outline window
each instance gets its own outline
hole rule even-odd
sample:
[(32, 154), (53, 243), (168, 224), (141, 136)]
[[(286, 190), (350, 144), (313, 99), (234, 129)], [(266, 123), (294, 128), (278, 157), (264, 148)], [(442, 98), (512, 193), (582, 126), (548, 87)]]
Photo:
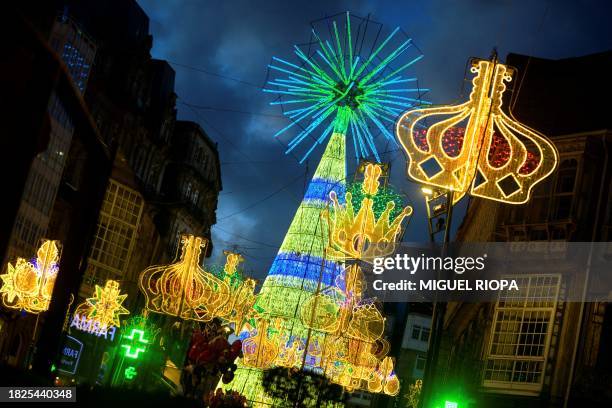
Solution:
[(504, 388), (521, 389), (528, 391), (540, 391), (543, 381), (544, 373), (560, 285), (560, 277), (556, 275), (536, 275), (516, 278), (520, 291), (509, 291), (501, 293), (495, 308), (494, 319), (486, 354), (482, 385), (490, 387), (503, 386)]
[(102, 206), (90, 257), (90, 263), (86, 280), (90, 282), (103, 282), (110, 275), (116, 276), (125, 273), (127, 265), (135, 239), (143, 208), (143, 199), (137, 192), (113, 180), (110, 180)]
[(562, 161), (559, 167), (557, 179), (556, 193), (573, 193), (574, 189), (577, 170), (578, 165), (577, 160), (573, 159)]
[(420, 339), (421, 327), (422, 326), (414, 325), (412, 331), (412, 338), (416, 340), (418, 340)]
[(413, 325), (412, 332), (412, 336), (411, 334), (412, 339), (427, 342), (429, 341), (430, 329), (419, 325)]
[(572, 214), (572, 208), (575, 185), (575, 180), (577, 171), (578, 163), (576, 159), (567, 159), (562, 162), (559, 167), (556, 187), (554, 193), (551, 217), (554, 220), (565, 220), (570, 218)]
[(426, 328), (423, 328), (421, 332), (421, 341), (427, 342), (429, 341), (430, 329)]
[(421, 355), (417, 355), (415, 365), (415, 369), (421, 371), (425, 369), (426, 361), (426, 357)]

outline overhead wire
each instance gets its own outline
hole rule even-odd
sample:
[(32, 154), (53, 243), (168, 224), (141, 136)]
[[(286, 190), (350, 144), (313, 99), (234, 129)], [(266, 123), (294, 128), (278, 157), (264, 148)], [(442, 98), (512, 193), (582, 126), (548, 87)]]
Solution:
[(263, 89), (263, 85), (258, 85), (252, 82), (247, 81), (222, 74), (201, 68), (192, 66), (185, 64), (172, 61), (166, 61), (171, 65), (180, 67), (188, 69), (208, 75), (239, 83), (245, 85), (257, 88), (258, 89)]
[(288, 183), (271, 193), (259, 200), (255, 202), (240, 210), (234, 212), (225, 216), (219, 217), (218, 220), (221, 221), (244, 212), (266, 201), (284, 190), (290, 186), (295, 182), (303, 177), (301, 172), (297, 177), (293, 179)]

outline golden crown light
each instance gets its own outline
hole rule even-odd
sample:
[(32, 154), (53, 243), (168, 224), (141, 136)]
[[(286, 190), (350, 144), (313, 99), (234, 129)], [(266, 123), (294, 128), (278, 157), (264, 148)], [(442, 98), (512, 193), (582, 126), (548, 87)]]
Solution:
[(377, 220), (373, 209), (374, 201), (373, 197), (377, 194), (380, 184), (379, 179), (382, 173), (381, 165), (370, 163), (365, 167), (364, 178), (362, 189), (365, 196), (356, 214), (351, 201), (352, 197), (351, 193), (346, 193), (346, 205), (341, 205), (335, 192), (329, 193), (333, 204), (333, 212), (325, 210), (322, 215), (328, 219), (330, 239), (330, 243), (326, 254), (332, 259), (344, 260), (351, 259), (368, 261), (376, 257), (389, 255), (394, 252), (396, 245), (396, 240), (401, 230), (402, 221), (413, 213), (412, 207), (407, 206), (391, 221), (390, 216), (395, 204), (392, 200), (388, 202), (385, 209)]
[(120, 315), (129, 315), (129, 311), (122, 305), (128, 295), (120, 293), (119, 283), (114, 280), (107, 280), (103, 289), (100, 285), (95, 285), (95, 289), (94, 296), (87, 299), (76, 308), (74, 315), (85, 316), (98, 324), (99, 327), (105, 329), (113, 326), (120, 327)]
[[(393, 371), (393, 359), (386, 357), (389, 347), (383, 337), (385, 320), (373, 301), (364, 299), (365, 284), (362, 271), (358, 264), (352, 264), (345, 268), (345, 289), (343, 294), (323, 292), (311, 296), (302, 306), (301, 317), (305, 326), (329, 334), (323, 346), (322, 364), (330, 379), (351, 391), (358, 389), (395, 395), (399, 390), (399, 382)], [(352, 193), (346, 193), (345, 205), (341, 205), (335, 193), (329, 193), (334, 209), (332, 215), (328, 210), (322, 214), (327, 218), (330, 237), (326, 255), (338, 260), (370, 261), (375, 257), (388, 255), (394, 252), (403, 220), (412, 214), (412, 208), (407, 206), (391, 221), (390, 216), (395, 204), (389, 200), (383, 213), (376, 219), (373, 208), (374, 200), (380, 185), (379, 179), (383, 172), (381, 164), (368, 163), (365, 168), (362, 189), (364, 197), (356, 214), (352, 204)], [(342, 302), (338, 303), (338, 298), (344, 298)]]
[(3, 283), (0, 292), (4, 306), (11, 309), (24, 310), (29, 313), (38, 314), (48, 310), (58, 270), (59, 252), (59, 241), (45, 240), (37, 251), (36, 261), (30, 262), (22, 258), (18, 258), (14, 266), (9, 262), (7, 274), (0, 275)]
[[(396, 134), (409, 159), (408, 176), (419, 183), (454, 192), (453, 204), (466, 194), (511, 204), (524, 204), (529, 200), (533, 187), (555, 171), (558, 161), (558, 152), (552, 143), (543, 135), (518, 122), (504, 113), (502, 107), (506, 83), (512, 80), (514, 70), (498, 62), (495, 54), (491, 60), (474, 60), (470, 70), (475, 76), (472, 81), (472, 90), (467, 102), (460, 104), (410, 110), (403, 114), (396, 124)], [(457, 153), (452, 155), (444, 149), (444, 139), (448, 132), (466, 122), (462, 145)], [(508, 158), (500, 163), (492, 163), (489, 156), (495, 137), (501, 137), (509, 150)], [(419, 144), (416, 138), (419, 128), (426, 128), (426, 145)], [(538, 163), (534, 166), (526, 166), (529, 156), (537, 152)]]
[(230, 288), (228, 283), (203, 270), (200, 264), (201, 251), (207, 247), (208, 239), (191, 235), (185, 235), (180, 238), (181, 250), (180, 257), (175, 263), (168, 265), (155, 265), (144, 270), (139, 277), (139, 285), (146, 298), (146, 308), (152, 312), (178, 317), (182, 319), (206, 322), (218, 316), (218, 312), (228, 301), (230, 297)]

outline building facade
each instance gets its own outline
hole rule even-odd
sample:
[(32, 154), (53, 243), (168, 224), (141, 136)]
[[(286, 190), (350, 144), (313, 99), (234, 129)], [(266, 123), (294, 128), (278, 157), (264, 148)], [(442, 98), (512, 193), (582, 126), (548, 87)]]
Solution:
[[(612, 401), (611, 351), (612, 309), (608, 303), (563, 302), (563, 293), (584, 277), (567, 273), (562, 266), (553, 274), (526, 275), (531, 292), (542, 294), (538, 299), (500, 299), (494, 303), (450, 303), (446, 312), (444, 334), (435, 380), (439, 390), (447, 388), (466, 395), (463, 400), (473, 402), (474, 406), (521, 407), (592, 406), (605, 406)], [(612, 168), (609, 163), (612, 136), (610, 116), (599, 108), (586, 106), (577, 99), (585, 86), (596, 83), (600, 85), (588, 92), (587, 99), (612, 88), (606, 72), (612, 65), (612, 52), (602, 54), (554, 61), (510, 54), (506, 62), (518, 68), (521, 93), (515, 92), (511, 102), (516, 119), (550, 136), (560, 155), (558, 170), (534, 190), (533, 199), (525, 206), (513, 206), (472, 198), (456, 239), (463, 242), (542, 242), (563, 248), (566, 242), (610, 241)]]
[[(23, 194), (15, 220), (7, 251), (3, 256), (2, 273), (6, 271), (8, 262), (14, 263), (18, 257), (29, 259), (35, 257), (36, 251), (44, 238), (50, 238), (49, 229), (53, 211), (72, 141), (74, 129), (72, 122), (59, 97), (53, 92), (50, 98), (48, 109), (50, 129), (47, 149), (37, 155), (32, 162), (23, 190)], [(92, 40), (80, 30), (77, 24), (66, 15), (59, 15), (53, 22), (49, 38), (49, 44), (60, 57), (66, 66), (75, 85), (81, 93), (85, 90), (97, 48)], [(24, 360), (28, 347), (34, 335), (34, 317), (28, 316), (24, 319), (16, 319), (17, 312), (9, 312), (1, 318), (0, 354), (7, 356), (7, 363), (16, 364)]]
[[(180, 233), (187, 232), (211, 239), (211, 226), (216, 223), (217, 198), (222, 188), (219, 157), (216, 145), (197, 123), (188, 121), (176, 121), (174, 128), (173, 143), (171, 151), (171, 160), (164, 172), (162, 191), (166, 203), (158, 218), (168, 239), (166, 245), (168, 253), (172, 255), (176, 254)], [(208, 249), (208, 256), (212, 248), (211, 244)]]
[[(180, 232), (210, 237), (211, 225), (215, 223), (218, 194), (221, 188), (220, 164), (216, 145), (197, 124), (179, 121), (179, 129), (175, 131), (176, 115), (175, 72), (167, 62), (151, 58), (152, 38), (148, 31), (149, 19), (135, 1), (114, 0), (105, 2), (67, 0), (51, 2), (39, 13), (55, 19), (52, 27), (40, 16), (32, 20), (41, 32), (49, 33), (49, 43), (62, 59), (75, 87), (82, 94), (92, 125), (97, 128), (99, 139), (95, 142), (112, 150), (112, 169), (107, 173), (100, 168), (104, 181), (90, 179), (91, 142), (73, 135), (74, 128), (59, 99), (52, 94), (49, 102), (50, 134), (48, 148), (36, 157), (29, 172), (7, 252), (1, 258), (14, 262), (16, 256), (32, 258), (42, 237), (68, 242), (74, 239), (74, 214), (80, 211), (81, 196), (86, 196), (92, 188), (91, 183), (105, 189), (96, 225), (79, 236), (78, 240), (88, 247), (86, 259), (79, 259), (79, 267), (63, 274), (72, 274), (65, 296), (74, 295), (71, 310), (94, 292), (96, 285), (103, 286), (108, 279), (118, 280), (124, 293), (129, 293), (125, 305), (137, 313), (143, 304), (137, 283), (139, 273), (149, 265), (170, 262)], [(0, 309), (0, 351), (10, 365), (22, 365), (30, 344), (35, 344), (35, 316)], [(95, 366), (87, 374), (91, 379), (96, 377)]]

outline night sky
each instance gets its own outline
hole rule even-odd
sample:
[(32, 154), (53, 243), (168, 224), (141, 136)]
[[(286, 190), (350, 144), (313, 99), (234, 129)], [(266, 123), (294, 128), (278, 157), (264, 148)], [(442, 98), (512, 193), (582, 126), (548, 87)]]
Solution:
[[(139, 4), (150, 17), (150, 31), (154, 38), (153, 57), (168, 60), (175, 68), (178, 118), (198, 122), (212, 139), (218, 142), (223, 184), (213, 234), (216, 261), (224, 248), (236, 246), (246, 257), (245, 269), (257, 278), (264, 278), (303, 195), (304, 188), (319, 160), (323, 147), (314, 151), (308, 165), (298, 163), (295, 157), (284, 154), (284, 148), (272, 135), (290, 122), (281, 115), (279, 106), (268, 106), (273, 97), (261, 91), (272, 55), (295, 61), (291, 46), (310, 40), (310, 21), (345, 11), (360, 16), (370, 14), (372, 19), (384, 24), (387, 31), (399, 26), (410, 36), (426, 56), (414, 68), (421, 87), (430, 88), (427, 99), (435, 104), (459, 102), (468, 57), (488, 57), (496, 46), (502, 59), (510, 52), (554, 59), (580, 56), (612, 49), (612, 26), (610, 22), (610, 1), (515, 0), (347, 1), (312, 0), (308, 1), (180, 1), (138, 0)], [(415, 185), (406, 181), (404, 154), (395, 151), (384, 158), (392, 163), (391, 185), (412, 198), (416, 210), (405, 235), (405, 240), (422, 241), (427, 239), (422, 198)], [(353, 174), (356, 166), (354, 160), (349, 160), (348, 175)], [(463, 211), (459, 208), (453, 225), (459, 225)], [(200, 106), (191, 109), (187, 104)]]

